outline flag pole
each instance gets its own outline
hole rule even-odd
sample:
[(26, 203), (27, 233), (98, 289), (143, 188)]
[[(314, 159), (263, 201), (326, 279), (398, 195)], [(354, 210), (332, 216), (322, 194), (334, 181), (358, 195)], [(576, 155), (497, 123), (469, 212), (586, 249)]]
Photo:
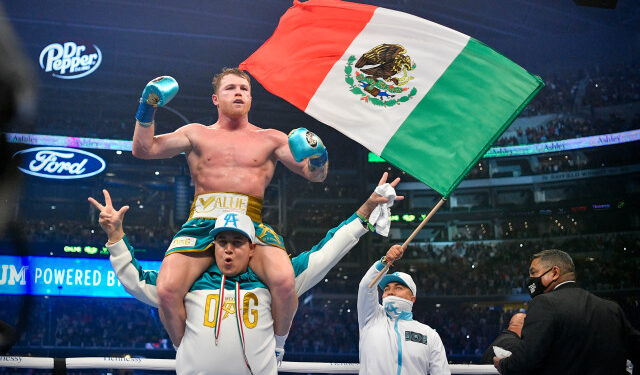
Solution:
[[(417, 234), (445, 202), (446, 199), (443, 197), (430, 212), (420, 224), (412, 233), (403, 244), (402, 247), (405, 250), (408, 245), (414, 238)], [(370, 288), (374, 287), (382, 276), (389, 268), (393, 264), (390, 261), (379, 273), (375, 278), (369, 285), (369, 289)]]

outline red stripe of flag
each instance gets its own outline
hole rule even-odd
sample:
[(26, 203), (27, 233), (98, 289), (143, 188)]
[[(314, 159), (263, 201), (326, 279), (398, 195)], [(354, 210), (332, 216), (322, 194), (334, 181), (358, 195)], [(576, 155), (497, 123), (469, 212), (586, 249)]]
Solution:
[[(377, 7), (363, 4), (345, 3), (334, 0), (311, 0), (307, 2), (314, 7), (304, 5), (307, 4), (295, 0), (293, 6), (281, 17), (280, 22), (273, 35), (255, 52), (239, 65), (240, 69), (247, 70), (269, 91), (273, 93), (277, 90), (279, 96), (304, 111), (308, 103), (330, 70), (368, 23)], [(326, 23), (340, 25), (340, 28), (327, 32)], [(279, 69), (283, 61), (291, 61), (286, 72)]]

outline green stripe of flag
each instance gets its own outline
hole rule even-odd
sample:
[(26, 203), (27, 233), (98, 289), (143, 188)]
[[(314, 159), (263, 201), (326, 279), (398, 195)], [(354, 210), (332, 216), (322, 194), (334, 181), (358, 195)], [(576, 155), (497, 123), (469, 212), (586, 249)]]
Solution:
[(388, 142), (381, 156), (398, 167), (414, 176), (447, 198), (469, 171), (544, 85), (539, 77), (533, 76), (516, 64), (472, 37), (465, 47)]

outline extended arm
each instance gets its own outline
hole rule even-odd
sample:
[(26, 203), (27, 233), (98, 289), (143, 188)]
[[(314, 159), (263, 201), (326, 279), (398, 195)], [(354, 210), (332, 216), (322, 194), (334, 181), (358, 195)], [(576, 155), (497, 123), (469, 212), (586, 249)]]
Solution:
[(292, 260), (296, 276), (295, 281), (296, 294), (300, 295), (304, 293), (321, 281), (331, 268), (341, 260), (357, 243), (360, 237), (367, 232), (356, 215), (353, 215), (337, 227), (330, 230), (322, 241), (316, 245), (309, 251), (300, 254)]
[(110, 195), (107, 190), (103, 190), (105, 201), (104, 206), (93, 198), (87, 198), (100, 212), (99, 217), (99, 224), (107, 235), (108, 241), (106, 245), (110, 253), (110, 260), (118, 278), (123, 285), (126, 291), (137, 299), (156, 308), (158, 304), (156, 285), (157, 271), (143, 271), (138, 262), (133, 255), (133, 249), (126, 239), (123, 229), (123, 221), (124, 215), (129, 208), (128, 206), (124, 206), (117, 210), (114, 209)]
[(178, 129), (171, 133), (154, 136), (154, 125), (147, 127), (143, 127), (137, 124), (134, 131), (132, 147), (132, 154), (136, 157), (142, 159), (158, 159), (169, 158), (191, 150), (191, 143), (186, 134), (186, 126)]
[[(301, 254), (294, 258), (292, 262), (296, 276), (296, 289), (299, 296), (318, 283), (328, 272), (337, 263), (356, 245), (360, 237), (367, 232), (367, 227), (358, 216), (367, 219), (373, 210), (378, 204), (386, 202), (387, 199), (373, 192), (356, 213), (337, 227), (330, 230), (322, 241), (316, 245), (310, 250)], [(385, 172), (378, 184), (382, 185), (386, 183), (387, 175)], [(390, 185), (394, 187), (399, 183), (400, 179), (396, 178)], [(400, 199), (404, 199), (401, 195)]]
[(106, 244), (110, 254), (110, 261), (118, 279), (128, 293), (140, 301), (153, 307), (158, 307), (158, 297), (156, 285), (157, 275), (157, 271), (147, 271), (143, 270), (134, 256), (134, 252), (133, 248), (125, 237), (113, 244)]
[(368, 287), (369, 283), (377, 276), (379, 272), (383, 270), (384, 266), (381, 261), (377, 261), (366, 273), (360, 282), (359, 285), (357, 300), (357, 308), (359, 329), (361, 329), (378, 313), (383, 313), (382, 307), (379, 303), (377, 283), (372, 289)]
[[(382, 308), (378, 302), (378, 290), (377, 285), (382, 278), (379, 278), (377, 283), (369, 289), (369, 285), (384, 268), (388, 262), (392, 263), (401, 258), (405, 250), (402, 246), (396, 244), (391, 247), (383, 258), (375, 263), (367, 272), (361, 281), (359, 285), (357, 305), (358, 313), (358, 321), (360, 329), (364, 327), (370, 319), (374, 317), (376, 313), (382, 313)], [(384, 271), (383, 277), (388, 271), (388, 269)]]
[(136, 122), (133, 139), (132, 150), (133, 155), (142, 159), (150, 159), (169, 158), (191, 150), (191, 144), (186, 132), (186, 126), (179, 129), (171, 133), (155, 136), (155, 123), (154, 118), (157, 107), (162, 106), (169, 102), (176, 94), (178, 90), (178, 84), (173, 78), (166, 76), (161, 76), (149, 82), (143, 91), (138, 110), (136, 114)]

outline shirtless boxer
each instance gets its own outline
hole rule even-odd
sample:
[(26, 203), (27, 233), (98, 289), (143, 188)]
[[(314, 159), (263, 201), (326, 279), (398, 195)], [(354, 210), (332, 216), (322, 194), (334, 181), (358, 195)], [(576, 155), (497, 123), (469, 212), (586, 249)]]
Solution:
[(154, 114), (157, 107), (165, 104), (174, 97), (178, 89), (177, 83), (170, 76), (159, 77), (150, 82), (143, 92), (136, 118), (136, 124), (133, 139), (133, 156), (144, 159), (170, 158), (185, 152), (195, 190), (195, 195), (189, 219), (175, 236), (165, 255), (157, 280), (160, 317), (174, 345), (178, 346), (184, 333), (186, 314), (184, 304), (184, 296), (195, 281), (213, 262), (213, 254), (210, 248), (213, 241), (209, 234), (215, 224), (215, 218), (227, 212), (239, 212), (251, 217), (255, 225), (258, 245), (249, 266), (268, 287), (273, 297), (272, 306), (277, 347), (283, 346), (297, 308), (298, 301), (294, 288), (294, 272), (281, 237), (267, 225), (262, 223), (261, 212), (264, 192), (273, 175), (278, 160), (289, 169), (313, 182), (324, 182), (328, 168), (326, 149), (316, 135), (304, 129), (296, 129), (289, 136), (277, 130), (260, 128), (247, 121), (251, 103), (250, 76), (236, 68), (226, 69), (214, 77), (212, 101), (218, 109), (218, 122), (208, 126), (197, 123), (188, 124), (170, 133), (154, 136)]

